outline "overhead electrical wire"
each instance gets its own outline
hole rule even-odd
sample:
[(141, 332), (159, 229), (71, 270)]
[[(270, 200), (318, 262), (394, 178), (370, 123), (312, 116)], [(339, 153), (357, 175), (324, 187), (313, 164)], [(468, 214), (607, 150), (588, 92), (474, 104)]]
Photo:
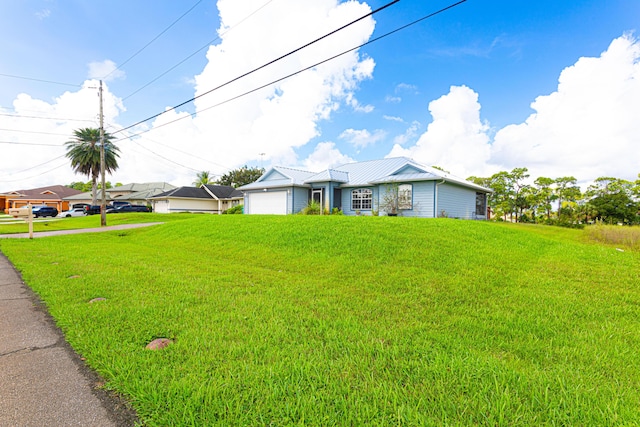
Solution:
[(0, 116), (4, 116), (20, 118), (41, 119), (45, 120), (68, 121), (77, 121), (90, 122), (94, 123), (97, 119), (91, 120), (87, 119), (83, 119), (61, 118), (50, 117), (34, 116), (22, 115), (16, 114), (12, 114), (0, 113)]
[(128, 99), (139, 92), (155, 82), (184, 63), (203, 50), (211, 46), (212, 44), (221, 39), (221, 36), (224, 36), (247, 20), (269, 4), (275, 0), (269, 0), (257, 9), (244, 18), (217, 37), (211, 40), (194, 52), (189, 55), (185, 58), (177, 63), (173, 66), (147, 83), (133, 92), (126, 96), (122, 98), (122, 102)]
[(9, 182), (24, 181), (32, 179), (41, 176), (65, 166), (69, 165), (66, 161), (65, 163), (43, 172), (33, 176), (26, 178), (15, 179), (9, 180), (2, 179), (0, 182), (8, 183)]
[(60, 82), (48, 80), (33, 78), (22, 76), (8, 74), (0, 73), (0, 76), (18, 79), (20, 79), (39, 82), (43, 82), (45, 83), (61, 85), (73, 87), (82, 87), (82, 85)]
[(150, 138), (145, 136), (143, 138), (153, 143), (164, 146), (165, 147), (173, 150), (183, 154), (197, 159), (223, 168), (226, 170), (230, 170), (233, 169), (229, 167), (206, 159), (204, 159), (200, 156), (175, 148), (163, 143), (161, 143)]
[(110, 75), (122, 67), (134, 58), (149, 46), (171, 28), (184, 17), (191, 12), (194, 8), (200, 4), (204, 0), (198, 0), (192, 7), (185, 12), (166, 28), (150, 41), (136, 52), (117, 67), (107, 74), (102, 78), (104, 80)]
[(21, 142), (9, 141), (0, 141), (0, 144), (24, 145), (33, 146), (49, 146), (58, 147), (62, 147), (65, 145), (60, 144), (56, 144), (36, 143)]
[(12, 172), (11, 175), (13, 175), (25, 172), (47, 164), (50, 163), (51, 163), (61, 158), (66, 156), (66, 153), (62, 155), (42, 163), (19, 171)]
[[(455, 7), (467, 1), (468, 0), (461, 0), (457, 2), (422, 17), (366, 42), (321, 61), (263, 85), (221, 102), (173, 120), (143, 131), (118, 139), (114, 142), (135, 137), (151, 131), (168, 125), (184, 119), (188, 117), (193, 117), (198, 114), (208, 110), (222, 105), (250, 94), (279, 82), (337, 58), (355, 50), (373, 43), (423, 21)], [(123, 129), (124, 130), (130, 128), (131, 126)]]
[(217, 90), (258, 71), (293, 54), (334, 34), (358, 22), (383, 10), (399, 2), (401, 0), (394, 0), (372, 11), (326, 34), (306, 44), (291, 51), (252, 70), (230, 80), (201, 94), (196, 96), (173, 107), (171, 107), (161, 112), (139, 121), (122, 129), (116, 133), (121, 132), (158, 117), (163, 114), (176, 109)]
[(167, 158), (140, 144), (137, 144), (137, 147), (141, 148), (162, 159), (171, 163), (192, 171), (199, 172), (201, 171), (187, 166), (183, 165), (173, 160)]
[(68, 134), (56, 133), (48, 132), (32, 131), (24, 130), (12, 129), (8, 129), (0, 128), (0, 131), (11, 132), (27, 133), (36, 134), (50, 135), (59, 136), (68, 136)]

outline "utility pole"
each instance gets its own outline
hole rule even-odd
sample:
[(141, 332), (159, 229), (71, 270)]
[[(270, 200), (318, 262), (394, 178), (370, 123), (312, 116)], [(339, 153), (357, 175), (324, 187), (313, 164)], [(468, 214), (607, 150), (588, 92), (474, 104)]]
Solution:
[(100, 80), (99, 94), (100, 104), (100, 118), (99, 116), (100, 124), (100, 158), (101, 180), (102, 195), (101, 200), (101, 226), (104, 227), (107, 225), (106, 218), (106, 206), (105, 171), (105, 147), (103, 111), (102, 80)]

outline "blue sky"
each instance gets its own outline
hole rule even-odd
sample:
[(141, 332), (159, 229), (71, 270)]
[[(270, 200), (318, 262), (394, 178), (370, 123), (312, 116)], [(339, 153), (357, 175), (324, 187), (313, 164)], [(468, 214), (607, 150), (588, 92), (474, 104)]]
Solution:
[[(63, 143), (74, 128), (97, 125), (97, 78), (104, 78), (107, 129), (118, 136), (146, 133), (118, 142), (122, 151), (121, 168), (110, 180), (124, 182), (165, 181), (188, 186), (200, 169), (219, 174), (244, 164), (268, 166), (274, 164), (317, 170), (340, 163), (404, 154), (428, 165), (438, 165), (462, 177), (488, 174), (516, 167), (529, 167), (533, 177), (575, 175), (582, 183), (606, 174), (634, 180), (640, 171), (640, 126), (634, 118), (640, 116), (640, 48), (636, 33), (640, 16), (640, 4), (637, 0), (538, 2), (469, 0), (445, 12), (360, 49), (354, 54), (238, 100), (164, 126), (159, 125), (219, 102), (393, 30), (448, 5), (453, 2), (403, 0), (326, 42), (181, 108), (125, 132), (117, 131), (195, 96), (299, 46), (387, 2), (338, 2), (334, 0), (154, 1), (27, 0), (0, 3), (0, 148), (4, 162), (0, 172), (0, 191), (85, 180), (65, 166)], [(193, 6), (187, 14), (126, 64), (122, 64)], [(192, 57), (146, 88), (142, 87), (193, 53)], [(16, 78), (9, 75), (62, 83), (66, 85)], [(55, 117), (61, 120), (34, 119), (28, 116)], [(106, 77), (115, 65), (122, 67)]]

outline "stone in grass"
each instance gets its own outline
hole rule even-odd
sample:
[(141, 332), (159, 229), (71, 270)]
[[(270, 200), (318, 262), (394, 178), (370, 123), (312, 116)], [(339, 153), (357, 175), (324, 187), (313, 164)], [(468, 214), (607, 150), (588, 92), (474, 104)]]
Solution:
[(82, 276), (78, 275), (72, 275), (67, 278), (69, 279), (74, 279), (79, 278)]
[(146, 349), (154, 350), (158, 350), (166, 348), (168, 346), (174, 342), (170, 339), (166, 338), (157, 338), (152, 341), (146, 345)]
[(106, 298), (102, 297), (96, 297), (98, 298), (94, 298), (89, 301), (89, 303), (93, 303), (102, 301), (106, 301)]

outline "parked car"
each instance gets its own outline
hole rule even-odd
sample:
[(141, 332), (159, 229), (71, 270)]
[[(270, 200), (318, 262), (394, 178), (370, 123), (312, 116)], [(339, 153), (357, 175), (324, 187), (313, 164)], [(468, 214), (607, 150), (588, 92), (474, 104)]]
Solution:
[(86, 214), (84, 207), (81, 207), (77, 208), (73, 208), (73, 209), (61, 212), (56, 216), (60, 217), (76, 217), (85, 216)]
[(32, 213), (35, 218), (40, 217), (55, 217), (58, 215), (58, 211), (56, 208), (48, 206), (36, 206), (32, 207)]
[(87, 215), (89, 215), (100, 214), (101, 210), (101, 206), (99, 205), (90, 205), (86, 210)]
[(71, 206), (72, 209), (79, 208), (83, 208), (86, 212), (88, 209), (91, 205), (86, 203), (76, 203)]
[(150, 210), (147, 206), (141, 205), (124, 205), (119, 207), (107, 209), (106, 213), (114, 213), (135, 212), (150, 212)]
[(131, 206), (131, 203), (126, 201), (112, 201), (110, 204), (112, 208), (118, 208), (122, 206)]

